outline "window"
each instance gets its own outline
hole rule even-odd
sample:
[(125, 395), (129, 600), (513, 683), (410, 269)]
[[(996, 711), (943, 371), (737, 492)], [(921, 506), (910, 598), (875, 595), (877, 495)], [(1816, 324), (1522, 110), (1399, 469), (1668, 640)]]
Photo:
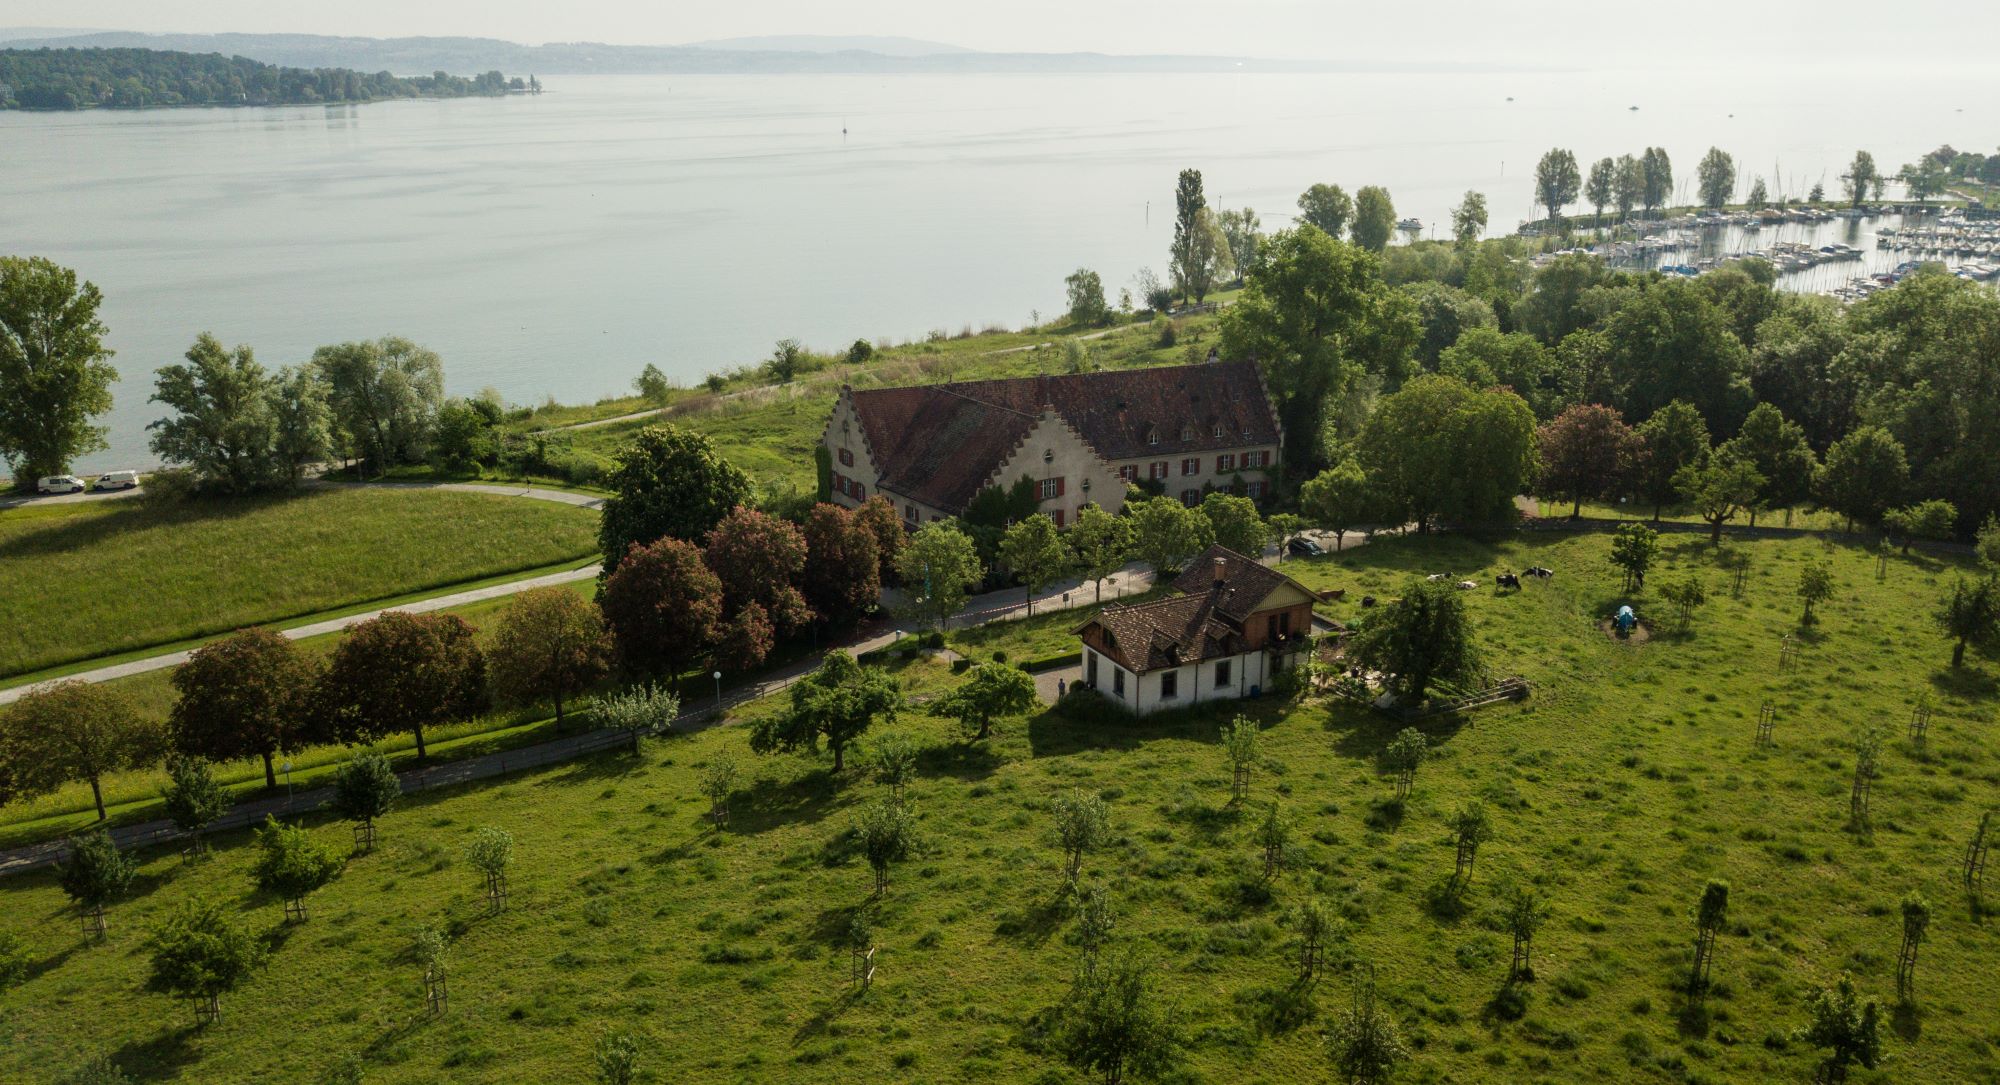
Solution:
[(1156, 477), (1164, 479), (1170, 476), (1170, 464), (1166, 461), (1159, 461), (1156, 465), (1157, 472)]
[(1193, 439), (1194, 431), (1192, 426), (1184, 423), (1180, 432), (1180, 440), (1184, 441), (1189, 441)]
[(1244, 457), (1244, 467), (1269, 467), (1271, 453), (1267, 450), (1257, 452), (1246, 453)]
[(1052, 514), (1054, 523), (1058, 528), (1063, 527), (1065, 522), (1065, 512), (1061, 509), (1055, 509)]
[(1266, 637), (1267, 641), (1275, 641), (1279, 635), (1279, 621), (1277, 615), (1268, 615), (1266, 623)]
[(1178, 671), (1168, 671), (1161, 674), (1160, 687), (1160, 695), (1162, 699), (1170, 699), (1177, 698)]
[(844, 466), (852, 466), (854, 461), (852, 453), (849, 449), (843, 448), (838, 451), (839, 462)]
[(1133, 482), (1137, 481), (1138, 473), (1138, 469), (1137, 465), (1124, 465), (1119, 467), (1118, 474), (1120, 479), (1127, 482)]
[(1235, 458), (1234, 454), (1222, 454), (1217, 456), (1217, 464), (1216, 469), (1218, 473), (1223, 473), (1233, 471), (1235, 467)]
[(837, 493), (845, 494), (847, 491), (848, 480), (842, 475), (835, 471), (832, 475), (832, 490)]
[(1279, 631), (1281, 635), (1289, 635), (1292, 630), (1292, 613), (1288, 610), (1279, 614)]
[(1181, 500), (1183, 504), (1190, 507), (1194, 507), (1200, 504), (1201, 497), (1199, 491), (1194, 489), (1184, 489), (1181, 494)]
[(1113, 675), (1113, 688), (1114, 694), (1122, 699), (1125, 692), (1125, 672), (1121, 669), (1114, 668)]
[(1159, 435), (1157, 429), (1149, 427), (1146, 433), (1146, 443), (1149, 445), (1157, 445), (1159, 442)]
[(913, 524), (918, 522), (919, 516), (917, 509), (913, 504), (906, 504), (904, 512), (904, 517), (906, 521)]
[(1214, 673), (1214, 688), (1218, 689), (1229, 685), (1232, 681), (1231, 670), (1231, 661), (1226, 660), (1216, 663)]
[(1225, 437), (1225, 427), (1223, 423), (1217, 422), (1213, 427), (1212, 436), (1219, 439)]
[(1040, 482), (1040, 499), (1045, 500), (1053, 499), (1061, 495), (1063, 491), (1062, 479), (1056, 478), (1054, 479), (1045, 479)]
[(1149, 465), (1149, 471), (1148, 475), (1149, 479), (1157, 480), (1165, 477), (1167, 465), (1163, 462), (1154, 462)]
[(1098, 681), (1099, 667), (1099, 657), (1093, 652), (1086, 651), (1086, 684), (1094, 689)]
[(860, 501), (865, 500), (866, 496), (866, 488), (857, 481), (850, 480), (850, 494), (855, 500)]
[(1266, 496), (1268, 485), (1262, 481), (1249, 481), (1246, 485), (1246, 490), (1249, 497), (1260, 500)]
[(1200, 462), (1199, 458), (1186, 458), (1181, 461), (1181, 473), (1184, 477), (1199, 474), (1200, 468)]

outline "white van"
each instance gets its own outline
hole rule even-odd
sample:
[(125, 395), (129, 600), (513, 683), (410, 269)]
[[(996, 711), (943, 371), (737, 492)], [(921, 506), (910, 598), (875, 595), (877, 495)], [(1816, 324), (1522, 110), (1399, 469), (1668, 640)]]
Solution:
[(137, 488), (139, 484), (139, 476), (136, 471), (125, 470), (103, 473), (96, 481), (93, 488), (100, 491)]
[(38, 493), (45, 494), (79, 493), (86, 489), (86, 485), (80, 478), (70, 475), (40, 477), (37, 486)]

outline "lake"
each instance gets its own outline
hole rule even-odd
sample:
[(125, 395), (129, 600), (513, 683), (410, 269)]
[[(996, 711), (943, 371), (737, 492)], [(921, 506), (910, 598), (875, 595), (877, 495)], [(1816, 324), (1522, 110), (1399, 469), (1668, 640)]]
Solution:
[(859, 337), (915, 338), (934, 328), (1023, 323), (1063, 308), (1063, 277), (1081, 265), (1100, 271), (1113, 298), (1142, 265), (1165, 271), (1176, 171), (1202, 168), (1211, 205), (1257, 207), (1267, 230), (1285, 224), (1298, 192), (1314, 181), (1389, 186), (1399, 211), (1437, 227), (1466, 188), (1488, 193), (1495, 233), (1532, 216), (1532, 166), (1547, 147), (1570, 146), (1582, 161), (1665, 145), (1685, 198), (1699, 157), (1713, 143), (1736, 154), (1745, 192), (1754, 173), (1795, 196), (1822, 179), (1831, 195), (1854, 149), (1867, 147), (1887, 171), (1941, 143), (1988, 150), (2000, 129), (2000, 100), (1977, 74), (1732, 71), (1280, 75), (560, 77), (544, 96), (301, 108), (0, 115), (0, 252), (48, 255), (99, 285), (121, 381), (107, 451), (81, 463), (86, 470), (145, 465), (153, 369), (176, 360), (199, 331), (251, 345), (269, 366), (302, 361), (318, 344), (399, 333), (440, 352), (454, 394), (493, 387), (512, 402), (583, 401), (623, 393), (648, 361), (683, 381), (760, 358), (782, 336), (829, 349)]

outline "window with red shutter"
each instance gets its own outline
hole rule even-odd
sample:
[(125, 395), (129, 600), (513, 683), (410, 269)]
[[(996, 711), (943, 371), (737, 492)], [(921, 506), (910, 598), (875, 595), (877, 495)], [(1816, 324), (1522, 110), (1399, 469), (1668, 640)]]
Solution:
[(1184, 477), (1199, 474), (1200, 462), (1198, 458), (1186, 458), (1181, 461), (1181, 473)]
[(1064, 510), (1060, 509), (1053, 510), (1053, 518), (1055, 525), (1059, 528), (1064, 527)]
[(1058, 477), (1056, 480), (1056, 496), (1061, 497), (1065, 495), (1066, 491), (1066, 477)]
[(847, 449), (843, 448), (839, 450), (839, 460), (842, 465), (847, 466), (852, 466), (854, 462), (852, 452)]

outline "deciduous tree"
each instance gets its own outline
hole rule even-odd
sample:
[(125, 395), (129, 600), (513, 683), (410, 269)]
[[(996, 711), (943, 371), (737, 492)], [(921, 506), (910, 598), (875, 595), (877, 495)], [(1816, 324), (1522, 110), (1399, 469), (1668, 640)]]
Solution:
[(705, 559), (722, 583), (725, 613), (736, 613), (751, 604), (762, 606), (779, 635), (789, 635), (804, 628), (814, 616), (797, 586), (807, 562), (807, 544), (803, 533), (791, 523), (750, 508), (738, 507), (727, 515), (706, 535)]
[(64, 473), (73, 459), (105, 448), (105, 427), (92, 425), (92, 419), (110, 410), (117, 373), (108, 362), (113, 353), (103, 342), (107, 329), (97, 316), (103, 296), (91, 282), (79, 282), (74, 271), (41, 257), (0, 257), (0, 458), (10, 463), (16, 486), (30, 486), (39, 477)]
[(150, 955), (148, 989), (199, 1002), (204, 1021), (220, 1021), (220, 998), (248, 978), (265, 957), (259, 943), (240, 926), (230, 921), (221, 905), (211, 900), (194, 899), (176, 910), (152, 931), (147, 944)]
[(807, 605), (821, 618), (838, 626), (853, 622), (873, 610), (881, 596), (879, 549), (874, 532), (854, 513), (837, 504), (823, 503), (813, 506), (803, 530), (808, 556), (800, 581)]
[(1396, 212), (1389, 191), (1382, 186), (1364, 186), (1355, 193), (1355, 204), (1350, 236), (1354, 244), (1369, 251), (1379, 253), (1385, 249), (1396, 227)]
[(1758, 506), (1771, 509), (1788, 508), (1808, 498), (1818, 463), (1802, 427), (1786, 419), (1777, 406), (1760, 402), (1750, 413), (1736, 436), (1723, 444), (1719, 450), (1723, 455), (1749, 462), (1765, 480), (1752, 511), (1751, 524), (1755, 526), (1755, 513)]
[(957, 720), (968, 741), (976, 742), (988, 738), (996, 720), (1028, 714), (1037, 703), (1035, 682), (1032, 676), (1016, 667), (1000, 663), (979, 663), (971, 668), (965, 681), (950, 692), (931, 703), (927, 711), (931, 716)]
[(177, 414), (150, 423), (149, 448), (166, 463), (188, 466), (200, 485), (225, 493), (242, 494), (268, 485), (279, 477), (273, 455), (276, 443), (275, 382), (246, 345), (228, 351), (213, 335), (202, 333), (185, 355), (187, 362), (158, 369), (156, 390), (150, 401), (165, 405)]
[(908, 857), (915, 842), (915, 822), (908, 808), (902, 802), (874, 802), (864, 811), (856, 826), (864, 854), (874, 875), (874, 890), (877, 896), (887, 893), (892, 865)]
[(1175, 198), (1176, 210), (1170, 267), (1175, 286), (1183, 298), (1205, 295), (1211, 276), (1212, 244), (1201, 220), (1201, 214), (1207, 206), (1203, 190), (1202, 176), (1199, 170), (1183, 169), (1179, 175)]
[(1968, 645), (1982, 647), (2000, 645), (2000, 580), (1993, 575), (1971, 580), (1961, 575), (1955, 579), (1952, 591), (1942, 598), (1934, 614), (1934, 621), (1941, 632), (1953, 641), (1952, 668), (1961, 667)]
[(614, 494), (603, 503), (599, 537), (607, 573), (628, 557), (633, 544), (645, 545), (664, 537), (693, 541), (703, 539), (728, 513), (752, 499), (753, 489), (747, 476), (716, 453), (706, 436), (664, 424), (644, 428), (619, 452), (606, 485)]
[(107, 832), (99, 829), (70, 837), (57, 864), (58, 885), (90, 922), (95, 934), (102, 936), (105, 929), (103, 911), (106, 905), (124, 894), (137, 870), (132, 860), (119, 851)]
[(276, 895), (286, 902), (287, 918), (307, 919), (305, 898), (331, 881), (341, 871), (345, 861), (329, 846), (313, 838), (308, 830), (267, 817), (266, 824), (255, 833), (260, 855), (253, 869), (253, 877), (259, 887)]
[(558, 730), (563, 725), (565, 700), (581, 694), (607, 673), (614, 645), (600, 609), (574, 590), (559, 585), (524, 591), (513, 596), (503, 608), (487, 651), (499, 693), (520, 705), (552, 700)]
[(1151, 499), (1126, 503), (1126, 512), (1131, 524), (1134, 553), (1160, 574), (1175, 571), (1214, 542), (1213, 527), (1206, 517), (1172, 498), (1159, 497)]
[(635, 549), (605, 580), (597, 600), (613, 636), (620, 664), (627, 673), (657, 677), (672, 677), (704, 655), (720, 634), (722, 621), (722, 584), (691, 542), (669, 537)]
[(1907, 555), (1916, 540), (1946, 541), (1950, 539), (1956, 530), (1958, 510), (1951, 502), (1940, 499), (1930, 499), (1906, 507), (1887, 510), (1882, 517), (1882, 526), (1888, 535), (1899, 539), (1902, 552)]
[(1097, 600), (1101, 601), (1102, 581), (1123, 567), (1132, 555), (1131, 521), (1112, 515), (1093, 503), (1084, 505), (1079, 511), (1076, 525), (1068, 532), (1068, 541), (1073, 551), (1075, 564), (1083, 576), (1091, 580), (1095, 587)]
[(1584, 187), (1586, 197), (1592, 205), (1596, 217), (1601, 221), (1605, 207), (1614, 204), (1618, 173), (1618, 166), (1612, 158), (1606, 157), (1593, 163)]
[(162, 793), (164, 809), (175, 828), (190, 837), (189, 856), (199, 856), (206, 848), (201, 834), (207, 826), (228, 811), (230, 804), (228, 795), (215, 780), (207, 762), (202, 758), (183, 755), (169, 755), (166, 766), (171, 784)]
[(1462, 246), (1476, 242), (1484, 233), (1488, 224), (1487, 198), (1480, 192), (1469, 190), (1461, 197), (1460, 203), (1450, 210), (1454, 241)]
[(1399, 391), (1383, 399), (1363, 429), (1358, 444), (1360, 462), (1391, 507), (1404, 510), (1426, 531), (1442, 519), (1475, 523), (1510, 519), (1514, 514), (1514, 498), (1526, 488), (1536, 469), (1535, 418), (1525, 402), (1509, 391), (1477, 391), (1454, 377), (1424, 374), (1411, 380)]
[(99, 821), (106, 819), (101, 783), (108, 773), (151, 764), (164, 749), (164, 735), (156, 725), (138, 716), (122, 695), (103, 685), (70, 679), (33, 687), (0, 716), (0, 778), (6, 782), (0, 797), (23, 799), (51, 793), (69, 782), (89, 783)]
[(902, 702), (897, 680), (879, 669), (860, 666), (845, 650), (835, 649), (828, 653), (819, 667), (791, 687), (789, 708), (759, 720), (751, 732), (750, 747), (759, 754), (803, 749), (817, 753), (822, 742), (832, 751), (835, 774), (843, 770), (845, 749), (877, 722), (893, 722)]
[(1810, 625), (1816, 621), (1814, 606), (1831, 598), (1836, 591), (1831, 568), (1825, 562), (1813, 561), (1807, 563), (1801, 570), (1798, 592), (1804, 606), (1801, 624)]
[(896, 569), (902, 582), (908, 614), (917, 621), (939, 627), (965, 605), (970, 589), (981, 580), (983, 572), (973, 541), (953, 523), (940, 521), (927, 524), (913, 533), (898, 553)]
[(335, 775), (330, 809), (338, 816), (357, 825), (357, 839), (365, 850), (372, 849), (376, 840), (375, 822), (387, 814), (401, 797), (401, 784), (386, 757), (372, 750), (358, 753), (340, 766)]
[(868, 498), (855, 510), (854, 515), (876, 538), (881, 580), (886, 584), (890, 582), (897, 570), (897, 560), (903, 547), (908, 540), (908, 535), (892, 504), (879, 493)]
[(1071, 567), (1071, 554), (1054, 523), (1046, 514), (1036, 513), (1007, 528), (999, 544), (1000, 566), (1022, 581), (1026, 606), (1031, 615), (1035, 593), (1054, 581)]
[(168, 714), (167, 727), (172, 746), (182, 753), (221, 762), (252, 756), (262, 759), (267, 787), (276, 787), (275, 755), (300, 749), (325, 737), (316, 733), (305, 709), (305, 694), (313, 679), (313, 670), (290, 639), (270, 629), (249, 628), (199, 648), (170, 677), (177, 697)]
[(1648, 147), (1642, 155), (1640, 162), (1643, 184), (1641, 201), (1648, 215), (1655, 209), (1663, 206), (1673, 191), (1673, 177), (1670, 159), (1664, 148)]
[(1685, 467), (1704, 463), (1710, 454), (1708, 429), (1700, 413), (1692, 404), (1678, 400), (1669, 403), (1635, 430), (1641, 442), (1633, 476), (1641, 497), (1654, 506), (1654, 521), (1659, 522), (1664, 505), (1681, 497), (1676, 478)]
[(1611, 548), (1611, 562), (1623, 571), (1626, 590), (1643, 589), (1647, 572), (1658, 556), (1660, 549), (1658, 532), (1642, 524), (1626, 523), (1619, 526)]
[(444, 399), (442, 363), (438, 355), (406, 339), (391, 337), (373, 341), (353, 342), (321, 347), (314, 352), (312, 364), (328, 385), (330, 409), (347, 447), (379, 473), (398, 464), (423, 462), (428, 453), (436, 417)]
[(1343, 549), (1345, 533), (1371, 517), (1369, 484), (1366, 474), (1358, 462), (1349, 457), (1324, 470), (1301, 486), (1299, 498), (1301, 511), (1313, 525), (1336, 534), (1336, 551)]
[(1298, 197), (1299, 221), (1311, 224), (1332, 238), (1338, 239), (1342, 237), (1354, 213), (1354, 202), (1340, 186), (1316, 182)]
[(1755, 502), (1765, 482), (1750, 463), (1730, 457), (1716, 455), (1701, 465), (1689, 464), (1674, 475), (1676, 490), (1711, 527), (1711, 544), (1720, 545), (1722, 527)]
[(1110, 836), (1108, 807), (1097, 793), (1073, 789), (1068, 793), (1055, 796), (1050, 806), (1056, 842), (1062, 852), (1065, 885), (1072, 888), (1077, 884), (1085, 854), (1106, 844)]
[(1867, 151), (1857, 151), (1848, 169), (1841, 177), (1851, 205), (1858, 208), (1866, 201), (1879, 176), (1879, 172), (1872, 154)]
[(1358, 664), (1389, 675), (1392, 688), (1412, 703), (1420, 703), (1432, 685), (1439, 682), (1462, 682), (1478, 674), (1479, 657), (1462, 593), (1451, 583), (1414, 580), (1407, 584), (1400, 599), (1370, 611), (1349, 643), (1349, 654)]
[(1215, 543), (1235, 552), (1255, 558), (1261, 557), (1269, 532), (1251, 499), (1215, 490), (1205, 496), (1199, 510), (1208, 523)]
[(1851, 977), (1842, 974), (1831, 987), (1818, 988), (1808, 994), (1806, 1002), (1808, 1022), (1793, 1032), (1793, 1040), (1826, 1051), (1819, 1068), (1819, 1080), (1834, 1085), (1845, 1082), (1852, 1065), (1858, 1063), (1865, 1068), (1873, 1069), (1880, 1060), (1879, 1011), (1874, 999), (1860, 1000)]
[(328, 733), (345, 742), (371, 743), (392, 735), (407, 733), (414, 738), (420, 763), (427, 757), (424, 729), (472, 717), (487, 705), (486, 663), (471, 625), (455, 614), (391, 612), (349, 628), (336, 646), (313, 692), (314, 710)]
[(1066, 998), (1052, 1013), (1050, 1043), (1075, 1068), (1101, 1076), (1106, 1085), (1119, 1085), (1126, 1080), (1153, 1081), (1162, 1079), (1178, 1063), (1186, 1043), (1180, 1008), (1157, 989), (1151, 965), (1134, 950), (1129, 949), (1109, 955), (1099, 966), (1080, 972)]
[(1580, 404), (1568, 408), (1538, 429), (1537, 440), (1541, 469), (1538, 491), (1548, 496), (1569, 498), (1573, 504), (1572, 517), (1579, 516), (1582, 500), (1602, 498), (1619, 486), (1635, 459), (1640, 440), (1615, 408), (1594, 404)]
[(1863, 426), (1838, 441), (1828, 450), (1816, 487), (1820, 501), (1846, 518), (1850, 528), (1857, 522), (1870, 525), (1879, 522), (1885, 511), (1898, 504), (1908, 485), (1909, 471), (1903, 446), (1885, 429), (1878, 426)]
[(1538, 163), (1535, 176), (1537, 202), (1547, 209), (1550, 221), (1562, 218), (1563, 208), (1576, 200), (1581, 188), (1582, 180), (1574, 153), (1566, 149), (1556, 148), (1545, 153)]
[(1728, 203), (1736, 185), (1737, 171), (1732, 156), (1712, 146), (1697, 167), (1698, 187), (1705, 205), (1712, 209), (1720, 209)]
[(1414, 728), (1403, 728), (1387, 745), (1384, 755), (1386, 764), (1396, 775), (1396, 797), (1399, 801), (1407, 798), (1413, 786), (1414, 776), (1427, 754), (1427, 742), (1422, 733)]

